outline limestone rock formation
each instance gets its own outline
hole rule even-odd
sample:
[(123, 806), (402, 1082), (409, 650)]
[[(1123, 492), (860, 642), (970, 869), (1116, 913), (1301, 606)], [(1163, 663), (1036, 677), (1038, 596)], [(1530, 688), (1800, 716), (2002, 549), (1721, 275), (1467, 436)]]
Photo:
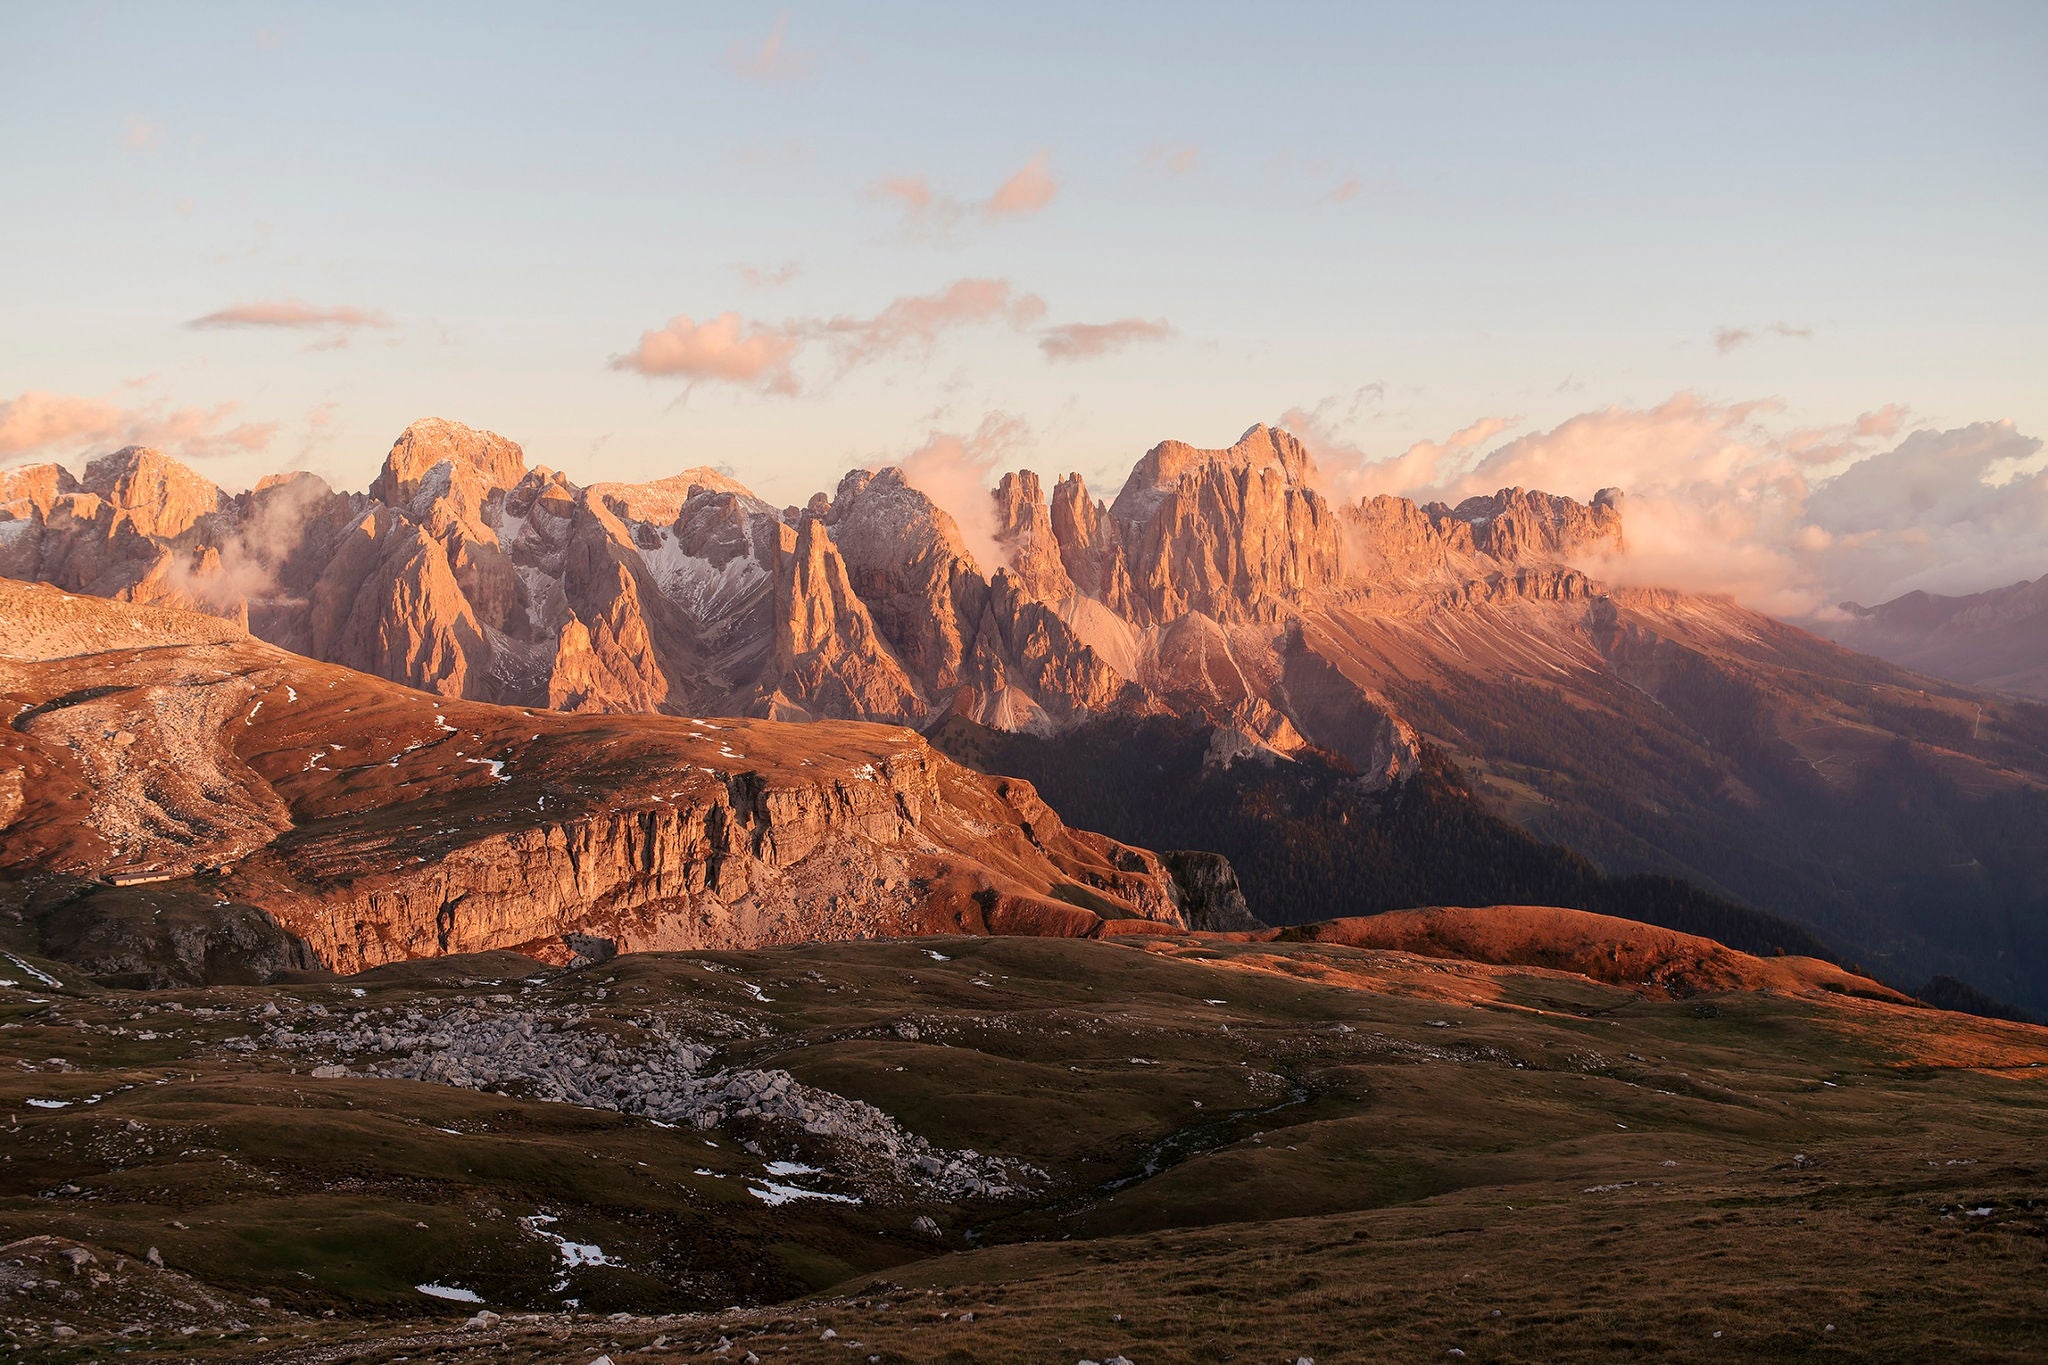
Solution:
[[(571, 716), (437, 698), (266, 646), (206, 616), (116, 604), (0, 580), (0, 616), (16, 624), (0, 669), (13, 724), (0, 733), (0, 790), (7, 793), (0, 871), (20, 883), (134, 881), (200, 903), (261, 908), (325, 965), (343, 971), (414, 957), (509, 948), (552, 954), (569, 934), (602, 938), (623, 950), (744, 945), (936, 932), (1094, 933), (1108, 917), (1181, 925), (1182, 890), (1157, 855), (1066, 826), (1027, 783), (968, 772), (909, 730), (837, 721), (803, 725), (658, 716)], [(66, 942), (104, 963), (146, 952), (83, 908), (69, 917)], [(258, 919), (226, 926), (276, 958)]]

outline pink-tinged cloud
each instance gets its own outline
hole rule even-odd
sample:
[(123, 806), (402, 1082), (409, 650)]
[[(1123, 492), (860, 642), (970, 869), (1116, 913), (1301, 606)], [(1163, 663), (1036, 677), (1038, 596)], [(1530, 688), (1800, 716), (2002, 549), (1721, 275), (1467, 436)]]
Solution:
[(986, 200), (971, 202), (936, 190), (922, 174), (888, 176), (870, 185), (869, 196), (899, 208), (904, 232), (912, 238), (950, 241), (969, 220), (976, 217), (987, 223), (1027, 218), (1043, 210), (1057, 195), (1059, 186), (1050, 169), (1048, 154), (1039, 153), (1001, 184)]
[(1001, 412), (990, 412), (973, 433), (959, 434), (932, 431), (923, 445), (898, 463), (906, 480), (952, 516), (980, 569), (991, 574), (1008, 559), (996, 537), (997, 523), (990, 482), (997, 465), (1028, 443), (1031, 432), (1023, 420)]
[(790, 47), (787, 41), (789, 18), (785, 13), (779, 16), (767, 38), (756, 48), (737, 42), (727, 51), (724, 63), (727, 70), (742, 77), (766, 84), (801, 80), (810, 74), (812, 62), (809, 52)]
[(1763, 328), (1739, 327), (1720, 327), (1713, 330), (1711, 340), (1717, 352), (1724, 355), (1750, 344), (1766, 333), (1779, 338), (1809, 340), (1813, 337), (1812, 329), (1778, 321)]
[(277, 433), (278, 423), (232, 422), (239, 405), (230, 402), (210, 408), (171, 408), (159, 402), (131, 406), (96, 397), (29, 391), (0, 403), (0, 460), (34, 454), (66, 458), (133, 445), (155, 446), (196, 458), (265, 449)]
[(1346, 179), (1329, 191), (1324, 200), (1334, 206), (1347, 203), (1356, 198), (1363, 190), (1362, 180), (1355, 176)]
[(1184, 176), (1192, 173), (1200, 166), (1201, 148), (1193, 143), (1174, 144), (1161, 143), (1149, 148), (1144, 155), (1142, 164), (1172, 176)]
[(1759, 610), (1823, 625), (1841, 600), (1878, 603), (1912, 590), (1958, 593), (2004, 585), (2048, 571), (2048, 454), (2008, 421), (1899, 435), (1909, 424), (1908, 409), (1894, 403), (1833, 425), (1782, 430), (1776, 400), (1716, 403), (1683, 391), (1651, 409), (1612, 407), (1582, 414), (1487, 449), (1511, 424), (1501, 418), (1482, 418), (1441, 441), (1417, 441), (1399, 454), (1376, 459), (1333, 436), (1333, 399), (1282, 418), (1316, 454), (1324, 484), (1347, 498), (1390, 492), (1454, 506), (1466, 498), (1518, 486), (1586, 499), (1602, 487), (1622, 489), (1623, 544), (1582, 559), (1580, 568), (1611, 583), (1726, 594)]
[(643, 332), (634, 351), (612, 358), (610, 368), (635, 372), (651, 377), (680, 377), (692, 382), (724, 382), (782, 395), (796, 394), (800, 387), (791, 363), (805, 340), (800, 333), (743, 320), (737, 313), (727, 312), (700, 324), (685, 314), (676, 316), (662, 329)]
[(872, 318), (835, 317), (818, 325), (817, 330), (839, 349), (842, 367), (852, 367), (907, 349), (929, 350), (943, 331), (998, 321), (1019, 329), (1035, 325), (1043, 316), (1046, 306), (1036, 294), (1016, 292), (1006, 279), (972, 278), (958, 280), (934, 295), (900, 297)]
[(732, 311), (702, 323), (682, 314), (663, 328), (643, 333), (633, 351), (612, 358), (609, 367), (655, 377), (680, 377), (693, 382), (724, 382), (776, 394), (795, 394), (801, 387), (795, 363), (816, 348), (829, 352), (841, 373), (904, 352), (930, 352), (944, 332), (996, 322), (1021, 330), (1037, 325), (1046, 309), (1037, 295), (1018, 292), (1002, 279), (960, 279), (931, 295), (898, 297), (872, 317), (842, 315), (826, 319), (797, 319), (776, 326), (744, 320)]
[(321, 307), (290, 299), (238, 304), (192, 320), (185, 325), (194, 329), (243, 328), (389, 328), (392, 324), (388, 316), (379, 311), (345, 306)]
[(908, 213), (917, 214), (930, 210), (936, 199), (927, 178), (923, 174), (886, 177), (874, 184), (873, 193), (879, 198), (899, 203)]
[(900, 211), (904, 235), (914, 239), (944, 240), (951, 238), (966, 216), (966, 208), (957, 200), (937, 194), (924, 175), (887, 176), (870, 186), (870, 197), (893, 205)]
[(1041, 151), (1000, 186), (983, 206), (984, 216), (991, 219), (1022, 218), (1034, 215), (1049, 205), (1058, 193), (1059, 186), (1049, 167), (1049, 155)]
[(160, 123), (140, 116), (130, 116), (124, 129), (123, 142), (128, 150), (141, 152), (156, 150), (161, 142), (163, 130)]
[(1072, 361), (1097, 357), (1139, 343), (1163, 341), (1173, 336), (1173, 329), (1163, 320), (1155, 321), (1136, 318), (1125, 318), (1102, 324), (1074, 323), (1048, 329), (1038, 342), (1042, 351), (1052, 361)]
[(750, 287), (760, 289), (778, 288), (788, 284), (801, 274), (801, 267), (795, 262), (785, 262), (777, 266), (767, 267), (743, 263), (733, 267), (736, 274)]

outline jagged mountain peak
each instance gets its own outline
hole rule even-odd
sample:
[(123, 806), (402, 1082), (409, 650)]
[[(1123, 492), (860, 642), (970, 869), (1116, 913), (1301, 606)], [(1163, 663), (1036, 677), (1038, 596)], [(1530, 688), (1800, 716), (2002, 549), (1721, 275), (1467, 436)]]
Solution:
[(696, 466), (659, 479), (632, 483), (606, 481), (589, 485), (585, 491), (591, 498), (603, 502), (625, 519), (655, 524), (672, 524), (677, 520), (684, 506), (700, 492), (725, 493), (763, 507), (768, 507), (751, 489), (727, 472), (707, 466)]
[[(429, 417), (412, 422), (393, 444), (370, 494), (391, 506), (405, 506), (413, 503), (424, 487), (443, 487), (461, 471), (471, 475), (486, 488), (509, 489), (517, 485), (526, 472), (526, 461), (520, 445), (495, 433), (438, 417)], [(448, 475), (437, 478), (435, 472), (443, 465), (449, 466)]]
[(1313, 478), (1314, 466), (1305, 446), (1289, 432), (1260, 423), (1252, 425), (1231, 447), (1201, 448), (1176, 440), (1163, 441), (1146, 452), (1131, 473), (1111, 507), (1117, 518), (1127, 522), (1143, 522), (1177, 488), (1184, 477), (1207, 468), (1258, 473), (1272, 471), (1283, 485), (1306, 487)]
[(199, 519), (222, 510), (230, 500), (216, 483), (154, 447), (130, 446), (90, 461), (78, 485), (80, 489), (129, 512), (144, 534), (172, 537), (180, 536)]

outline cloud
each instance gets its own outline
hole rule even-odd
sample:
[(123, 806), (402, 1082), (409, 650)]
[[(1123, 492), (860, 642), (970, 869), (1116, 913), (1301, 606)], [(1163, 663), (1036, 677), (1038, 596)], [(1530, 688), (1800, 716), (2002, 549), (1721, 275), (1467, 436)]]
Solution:
[(1171, 176), (1179, 177), (1189, 175), (1199, 168), (1202, 152), (1198, 144), (1188, 143), (1173, 144), (1161, 143), (1150, 147), (1143, 155), (1142, 164)]
[(1041, 337), (1040, 348), (1050, 361), (1068, 361), (1092, 358), (1142, 342), (1162, 341), (1174, 335), (1173, 330), (1164, 320), (1152, 321), (1136, 318), (1125, 318), (1102, 324), (1072, 323), (1048, 329)]
[(1745, 327), (1716, 327), (1710, 335), (1717, 352), (1724, 355), (1752, 343), (1763, 333), (1786, 339), (1810, 339), (1814, 336), (1811, 328), (1795, 326), (1781, 321), (1760, 329)]
[(632, 371), (651, 377), (682, 377), (694, 384), (709, 381), (729, 383), (773, 394), (792, 395), (800, 388), (791, 363), (805, 339), (800, 332), (743, 321), (737, 313), (727, 312), (700, 324), (687, 315), (677, 315), (664, 328), (643, 332), (633, 351), (612, 358), (611, 369)]
[(964, 435), (932, 431), (923, 445), (898, 463), (906, 481), (952, 515), (978, 565), (989, 574), (1008, 560), (996, 537), (997, 526), (990, 482), (997, 466), (1029, 442), (1030, 431), (1020, 418), (993, 411), (985, 416), (976, 431)]
[(1349, 202), (1363, 191), (1363, 183), (1358, 177), (1354, 176), (1346, 179), (1329, 191), (1324, 197), (1325, 202), (1334, 205), (1340, 205)]
[(905, 349), (930, 349), (943, 331), (1000, 320), (1021, 330), (1042, 319), (1046, 306), (1036, 294), (1016, 292), (1007, 280), (984, 278), (959, 279), (934, 295), (899, 297), (872, 318), (835, 317), (817, 325), (816, 330), (839, 350), (842, 367), (850, 368)]
[(992, 219), (1029, 217), (1043, 210), (1057, 195), (1059, 187), (1049, 168), (1049, 155), (1041, 151), (1000, 186), (983, 206), (983, 216)]
[(1361, 472), (1365, 480), (1379, 484), (1389, 491), (1407, 492), (1426, 488), (1437, 483), (1443, 476), (1446, 468), (1470, 451), (1476, 450), (1519, 423), (1520, 418), (1509, 416), (1484, 416), (1452, 433), (1441, 441), (1419, 440), (1391, 460), (1368, 466)]
[(193, 407), (173, 408), (158, 400), (134, 406), (103, 398), (29, 390), (0, 404), (0, 460), (33, 455), (61, 459), (100, 453), (130, 445), (153, 446), (196, 458), (266, 449), (278, 431), (277, 423), (233, 422), (240, 405), (227, 403), (210, 408)]
[(634, 349), (611, 359), (610, 368), (656, 377), (683, 377), (692, 383), (721, 382), (786, 396), (801, 391), (795, 362), (815, 350), (830, 354), (840, 373), (904, 352), (929, 352), (946, 331), (1000, 322), (1021, 330), (1038, 324), (1046, 309), (1038, 295), (1019, 292), (1003, 279), (968, 278), (957, 280), (934, 294), (898, 297), (873, 316), (841, 315), (823, 319), (798, 319), (776, 325), (747, 320), (730, 311), (703, 323), (681, 314), (663, 328), (643, 333)]
[(238, 304), (192, 320), (185, 325), (193, 329), (244, 328), (321, 329), (390, 328), (391, 320), (382, 312), (345, 306), (320, 307), (289, 299)]
[(1732, 328), (1724, 327), (1715, 329), (1712, 334), (1712, 340), (1717, 352), (1724, 355), (1749, 343), (1754, 340), (1754, 333), (1746, 328)]
[(895, 205), (901, 213), (903, 232), (913, 239), (950, 241), (971, 218), (990, 223), (1028, 218), (1043, 210), (1057, 195), (1060, 187), (1050, 168), (1049, 154), (1041, 151), (1000, 185), (988, 198), (974, 203), (936, 191), (924, 174), (886, 176), (869, 187), (870, 198)]
[(736, 41), (727, 51), (723, 64), (730, 73), (765, 84), (793, 82), (807, 78), (811, 74), (812, 61), (810, 52), (790, 47), (787, 42), (788, 14), (779, 16), (767, 38), (756, 48)]
[(2048, 465), (2039, 442), (2005, 421), (1900, 434), (1909, 414), (1891, 404), (1834, 425), (1783, 430), (1776, 401), (1713, 402), (1683, 392), (1650, 409), (1612, 407), (1582, 414), (1488, 450), (1486, 423), (1476, 423), (1442, 442), (1418, 442), (1401, 455), (1339, 472), (1357, 484), (1451, 503), (1506, 487), (1538, 488), (1584, 499), (1603, 486), (1623, 489), (1624, 549), (1584, 562), (1586, 570), (1616, 583), (1727, 593), (1753, 607), (1799, 620), (1823, 617), (1840, 601), (1880, 602), (1917, 588), (1940, 592), (1971, 592), (2048, 572)]
[(762, 267), (744, 263), (735, 265), (733, 269), (742, 281), (751, 287), (763, 289), (780, 287), (793, 281), (801, 272), (801, 267), (794, 261), (771, 267)]
[(162, 125), (156, 121), (132, 114), (127, 120), (123, 137), (123, 144), (128, 150), (140, 152), (154, 151), (160, 146), (163, 133)]
[(870, 196), (879, 201), (896, 205), (901, 215), (901, 226), (905, 235), (914, 239), (944, 239), (950, 237), (966, 216), (966, 209), (959, 201), (937, 195), (924, 175), (885, 176), (870, 187)]

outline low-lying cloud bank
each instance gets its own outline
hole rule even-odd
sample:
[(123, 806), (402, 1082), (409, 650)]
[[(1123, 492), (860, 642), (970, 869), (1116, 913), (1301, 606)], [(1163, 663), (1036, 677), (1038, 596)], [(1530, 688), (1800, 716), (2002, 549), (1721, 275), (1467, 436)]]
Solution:
[(1623, 489), (1625, 550), (1582, 566), (1611, 582), (1729, 594), (1753, 607), (1793, 619), (1826, 619), (1842, 601), (1881, 602), (1913, 589), (1963, 594), (2048, 572), (2048, 462), (2039, 439), (2022, 434), (2008, 421), (1985, 421), (1950, 430), (1910, 430), (1906, 409), (1892, 405), (1837, 426), (1785, 429), (1776, 402), (1714, 403), (1683, 392), (1651, 409), (1608, 407), (1493, 445), (1517, 420), (1487, 417), (1440, 441), (1419, 441), (1400, 454), (1376, 459), (1330, 435), (1310, 410), (1285, 415), (1315, 450), (1331, 492), (1348, 500), (1381, 492), (1446, 503), (1516, 485), (1585, 498), (1604, 486)]

